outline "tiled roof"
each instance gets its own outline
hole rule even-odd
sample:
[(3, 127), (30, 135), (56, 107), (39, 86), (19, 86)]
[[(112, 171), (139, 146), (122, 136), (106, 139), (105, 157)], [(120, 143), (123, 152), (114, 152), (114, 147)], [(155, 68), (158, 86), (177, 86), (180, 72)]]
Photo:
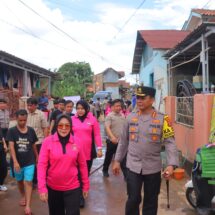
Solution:
[(192, 9), (192, 13), (193, 12), (203, 15), (208, 16), (215, 16), (215, 10), (201, 9)]
[(168, 49), (172, 48), (185, 38), (190, 32), (189, 31), (171, 30), (141, 30), (139, 32), (144, 41), (152, 48), (157, 49)]

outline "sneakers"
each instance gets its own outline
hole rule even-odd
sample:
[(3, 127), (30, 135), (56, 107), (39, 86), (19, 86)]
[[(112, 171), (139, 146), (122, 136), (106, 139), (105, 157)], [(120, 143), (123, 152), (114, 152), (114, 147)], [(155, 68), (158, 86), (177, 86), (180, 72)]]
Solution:
[(103, 176), (105, 177), (109, 177), (109, 175), (108, 171), (103, 170), (102, 173), (103, 171)]
[(4, 192), (8, 190), (6, 186), (4, 185), (0, 185), (0, 191), (4, 191)]

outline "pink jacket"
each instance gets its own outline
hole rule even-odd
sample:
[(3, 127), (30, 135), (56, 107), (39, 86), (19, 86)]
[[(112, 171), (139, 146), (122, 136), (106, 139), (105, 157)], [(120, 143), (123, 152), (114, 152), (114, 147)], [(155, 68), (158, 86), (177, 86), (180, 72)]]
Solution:
[(98, 122), (96, 118), (89, 112), (86, 118), (83, 122), (80, 121), (77, 115), (77, 114), (74, 116), (72, 116), (72, 121), (73, 125), (72, 129), (74, 133), (74, 136), (78, 138), (83, 146), (84, 151), (86, 159), (87, 160), (91, 160), (92, 139), (92, 132), (93, 130), (95, 143), (97, 147), (97, 149), (101, 149), (102, 147), (102, 143), (100, 131), (100, 127)]
[(62, 191), (71, 190), (80, 187), (78, 176), (78, 168), (79, 168), (83, 185), (83, 190), (88, 192), (89, 188), (89, 182), (87, 166), (85, 157), (81, 146), (78, 140), (71, 135), (70, 139), (66, 146), (66, 152), (67, 153), (63, 154), (63, 148), (59, 140), (57, 133), (44, 139), (39, 156), (38, 167), (37, 165), (38, 177), (38, 187), (39, 193), (47, 193), (47, 184), (52, 190)]

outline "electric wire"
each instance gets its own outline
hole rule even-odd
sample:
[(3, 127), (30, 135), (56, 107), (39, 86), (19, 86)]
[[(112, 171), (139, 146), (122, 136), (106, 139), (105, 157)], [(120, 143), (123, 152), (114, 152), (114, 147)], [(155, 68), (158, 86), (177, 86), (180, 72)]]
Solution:
[(116, 39), (117, 36), (122, 32), (125, 27), (136, 14), (138, 11), (146, 1), (147, 0), (143, 0), (140, 4), (130, 16), (124, 23), (122, 26), (123, 27), (120, 27), (118, 31), (114, 36), (112, 39), (112, 40)]
[(43, 16), (39, 14), (39, 13), (24, 2), (22, 0), (18, 0), (18, 1), (31, 11), (45, 21), (59, 32), (60, 32), (64, 35), (66, 36), (74, 42), (78, 44), (92, 54), (96, 56), (102, 60), (107, 62), (110, 63), (110, 61), (104, 57), (93, 50), (84, 45), (75, 38), (70, 35), (70, 34), (63, 30), (59, 27), (53, 23)]
[[(176, 65), (169, 68), (170, 70), (181, 66), (185, 64), (189, 63), (193, 61), (199, 57), (200, 57), (201, 53), (200, 53), (191, 59), (187, 61), (185, 61)], [(209, 46), (207, 49), (204, 50), (207, 51), (211, 48)]]
[(47, 43), (49, 44), (65, 50), (68, 51), (73, 52), (74, 54), (74, 50), (69, 49), (65, 47), (59, 45), (55, 43), (42, 38), (41, 38), (32, 32), (30, 31), (28, 31), (20, 27), (5, 20), (1, 18), (0, 17), (0, 21), (3, 23), (7, 24), (7, 25), (12, 27), (18, 30), (23, 32), (24, 33), (33, 37), (37, 39)]
[(204, 7), (208, 6), (208, 4), (212, 1), (210, 0), (201, 8), (206, 8)]
[[(26, 4), (21, 0), (17, 0), (21, 3), (26, 7), (33, 12), (38, 16), (44, 20), (60, 32), (62, 33), (86, 49), (91, 53), (95, 55), (100, 58), (100, 59), (109, 63), (110, 63), (110, 61), (87, 47), (83, 45), (77, 40), (67, 33), (54, 24), (44, 17), (42, 16), (36, 11), (32, 8)], [(39, 37), (27, 26), (16, 16), (16, 17), (18, 20), (27, 30), (24, 29), (16, 25), (5, 20), (0, 18), (0, 21), (19, 30), (20, 31), (24, 32), (24, 33), (29, 35), (37, 39), (55, 46), (62, 49), (69, 51), (73, 51), (74, 54), (74, 50), (69, 49), (59, 45), (55, 43)], [(12, 11), (12, 10), (7, 7), (8, 10), (15, 15)], [(119, 65), (117, 64), (112, 62), (112, 64)], [(128, 72), (130, 69), (127, 68)]]

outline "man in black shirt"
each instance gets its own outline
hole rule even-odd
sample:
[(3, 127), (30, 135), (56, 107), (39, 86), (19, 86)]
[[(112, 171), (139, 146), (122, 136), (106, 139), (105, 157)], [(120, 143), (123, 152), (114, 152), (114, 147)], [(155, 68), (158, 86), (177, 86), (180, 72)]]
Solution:
[(25, 207), (25, 214), (30, 214), (31, 212), (30, 206), (32, 190), (32, 182), (34, 174), (35, 165), (38, 159), (38, 155), (35, 143), (38, 141), (36, 134), (33, 128), (26, 126), (27, 120), (27, 110), (20, 110), (16, 112), (17, 126), (13, 127), (8, 130), (7, 139), (9, 143), (12, 161), (12, 171), (17, 181), (18, 186), (20, 193), (22, 197), (20, 201), (20, 205)]
[(56, 132), (55, 123), (57, 116), (63, 113), (65, 108), (65, 100), (63, 99), (59, 99), (58, 109), (53, 112), (51, 117), (50, 122), (51, 123), (50, 126), (50, 130), (51, 134), (54, 134)]

